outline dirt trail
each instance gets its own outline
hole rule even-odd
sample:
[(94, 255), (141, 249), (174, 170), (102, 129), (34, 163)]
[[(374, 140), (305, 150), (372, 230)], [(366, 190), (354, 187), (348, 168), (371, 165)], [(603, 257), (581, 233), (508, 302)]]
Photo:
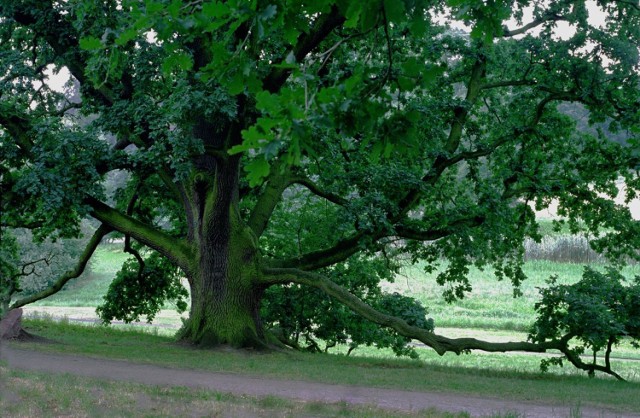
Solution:
[[(435, 392), (419, 392), (341, 385), (337, 385), (300, 381), (288, 381), (234, 374), (214, 373), (172, 368), (113, 360), (99, 359), (72, 355), (52, 354), (26, 350), (2, 344), (0, 348), (0, 359), (7, 362), (9, 368), (56, 373), (66, 373), (82, 376), (157, 385), (184, 386), (209, 389), (213, 391), (261, 397), (270, 395), (278, 397), (311, 401), (334, 402), (344, 401), (354, 404), (369, 404), (384, 408), (411, 411), (417, 411), (430, 408), (453, 412), (467, 411), (473, 416), (483, 416), (498, 412), (518, 412), (529, 418), (569, 417), (572, 412), (570, 406), (547, 405)], [(640, 414), (617, 414), (610, 411), (581, 407), (581, 417), (640, 417)]]

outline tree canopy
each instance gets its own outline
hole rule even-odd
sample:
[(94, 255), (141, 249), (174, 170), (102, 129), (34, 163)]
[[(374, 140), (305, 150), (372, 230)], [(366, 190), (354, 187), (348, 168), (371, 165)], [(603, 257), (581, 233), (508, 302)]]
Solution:
[[(180, 336), (200, 345), (267, 346), (274, 329), (288, 345), (298, 345), (301, 332), (312, 347), (317, 337), (329, 342), (376, 343), (406, 354), (408, 341), (416, 338), (440, 353), (480, 349), (490, 351), (568, 349), (575, 331), (539, 332), (530, 342), (496, 343), (439, 336), (418, 302), (381, 291), (380, 282), (392, 279), (400, 261), (422, 262), (429, 271), (442, 264), (438, 279), (448, 300), (464, 297), (469, 290), (469, 266), (488, 267), (517, 287), (525, 278), (522, 268), (525, 238), (541, 239), (534, 213), (555, 201), (571, 232), (590, 231), (593, 247), (615, 261), (638, 257), (640, 227), (626, 206), (614, 202), (623, 178), (627, 200), (635, 199), (640, 183), (638, 176), (640, 7), (630, 1), (337, 0), (188, 0), (0, 0), (0, 134), (3, 228), (30, 228), (36, 238), (76, 236), (81, 220), (89, 217), (101, 223), (78, 261), (78, 268), (63, 276), (56, 287), (80, 273), (103, 236), (115, 230), (125, 236), (124, 250), (133, 255), (114, 282), (101, 312), (107, 320), (155, 313), (165, 298), (185, 298), (179, 278), (186, 277), (191, 293), (190, 317)], [(111, 173), (126, 173), (126, 184), (106, 192), (103, 179)], [(71, 76), (63, 93), (51, 87), (52, 74), (68, 71)], [(588, 130), (562, 107), (571, 104), (587, 117)], [(18, 307), (46, 294), (15, 301)]]

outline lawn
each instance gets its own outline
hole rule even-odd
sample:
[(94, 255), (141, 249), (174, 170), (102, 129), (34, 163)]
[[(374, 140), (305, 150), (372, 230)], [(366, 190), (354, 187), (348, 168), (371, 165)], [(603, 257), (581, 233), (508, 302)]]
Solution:
[[(437, 356), (431, 351), (425, 350), (420, 360), (415, 360), (368, 356), (364, 351), (358, 356), (347, 356), (340, 354), (315, 354), (296, 352), (273, 352), (259, 354), (228, 350), (195, 350), (175, 343), (172, 338), (138, 330), (38, 320), (29, 320), (24, 323), (30, 332), (59, 342), (59, 344), (19, 343), (22, 348), (106, 358), (206, 371), (232, 373), (291, 380), (298, 380), (421, 391), (436, 391), (494, 397), (508, 400), (538, 402), (574, 406), (578, 405), (610, 408), (621, 412), (640, 411), (640, 383), (636, 381), (625, 383), (602, 377), (590, 378), (567, 369), (568, 373), (540, 374), (536, 365), (538, 358), (522, 354), (496, 355)], [(626, 374), (632, 374), (635, 367), (630, 367)]]
[[(508, 281), (498, 281), (490, 268), (483, 270), (471, 266), (469, 276), (473, 291), (463, 299), (451, 304), (446, 303), (442, 295), (442, 288), (434, 280), (439, 271), (429, 274), (425, 273), (420, 265), (408, 266), (399, 274), (394, 282), (385, 286), (387, 291), (399, 293), (416, 298), (429, 310), (429, 316), (434, 319), (436, 327), (508, 330), (527, 332), (535, 319), (534, 305), (539, 298), (538, 288), (547, 286), (546, 282), (550, 276), (558, 276), (558, 284), (572, 284), (580, 279), (584, 270), (584, 265), (575, 263), (561, 263), (540, 260), (525, 262), (524, 271), (528, 279), (521, 284), (522, 297), (513, 297), (513, 285)], [(624, 268), (622, 273), (629, 278), (640, 274), (640, 265), (635, 264)], [(604, 269), (603, 265), (592, 264), (591, 268)]]

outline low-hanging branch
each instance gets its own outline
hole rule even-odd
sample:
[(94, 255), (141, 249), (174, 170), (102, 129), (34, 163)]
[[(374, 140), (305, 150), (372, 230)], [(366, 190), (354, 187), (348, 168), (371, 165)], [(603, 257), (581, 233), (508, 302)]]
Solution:
[(315, 287), (342, 303), (356, 313), (370, 321), (382, 326), (390, 328), (402, 336), (420, 341), (434, 350), (440, 355), (450, 352), (460, 354), (475, 350), (479, 350), (487, 352), (511, 352), (516, 351), (536, 353), (543, 353), (552, 350), (556, 350), (563, 354), (568, 361), (579, 369), (587, 371), (591, 376), (596, 371), (608, 374), (619, 380), (625, 381), (620, 375), (611, 369), (610, 356), (612, 342), (610, 340), (606, 353), (604, 366), (593, 363), (585, 363), (575, 351), (570, 346), (570, 341), (576, 336), (568, 333), (557, 339), (535, 342), (522, 341), (510, 342), (493, 342), (469, 338), (450, 338), (435, 334), (434, 332), (411, 325), (401, 318), (383, 313), (375, 309), (347, 290), (321, 274), (296, 269), (278, 268), (265, 268), (263, 272), (262, 282), (267, 285), (286, 284), (293, 283)]
[(173, 237), (158, 229), (148, 225), (130, 216), (128, 216), (114, 209), (100, 201), (92, 197), (87, 197), (84, 202), (92, 208), (90, 215), (118, 231), (130, 236), (139, 242), (154, 249), (174, 262), (185, 271), (189, 270), (192, 256), (192, 252), (191, 248), (187, 242), (181, 239)]
[(458, 354), (475, 349), (490, 352), (522, 351), (539, 353), (554, 349), (561, 350), (566, 347), (568, 340), (558, 340), (541, 343), (523, 342), (491, 342), (470, 338), (448, 338), (409, 324), (400, 318), (382, 313), (364, 302), (346, 289), (320, 274), (295, 269), (263, 268), (263, 282), (268, 285), (295, 283), (315, 287), (341, 302), (356, 313), (373, 322), (385, 327), (389, 327), (405, 337), (418, 340), (435, 350), (440, 356), (450, 351)]

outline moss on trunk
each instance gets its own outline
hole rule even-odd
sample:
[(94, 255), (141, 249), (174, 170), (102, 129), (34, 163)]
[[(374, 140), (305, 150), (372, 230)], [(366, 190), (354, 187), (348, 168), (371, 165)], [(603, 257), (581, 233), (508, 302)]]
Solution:
[(186, 322), (179, 337), (202, 347), (210, 347), (223, 344), (237, 347), (262, 349), (268, 347), (259, 314), (263, 289), (258, 279), (259, 273), (257, 243), (252, 231), (241, 223), (238, 216), (230, 216), (229, 234), (216, 234), (201, 240), (202, 245), (199, 249), (199, 256), (196, 273), (190, 278), (191, 290), (191, 306), (190, 317)]

